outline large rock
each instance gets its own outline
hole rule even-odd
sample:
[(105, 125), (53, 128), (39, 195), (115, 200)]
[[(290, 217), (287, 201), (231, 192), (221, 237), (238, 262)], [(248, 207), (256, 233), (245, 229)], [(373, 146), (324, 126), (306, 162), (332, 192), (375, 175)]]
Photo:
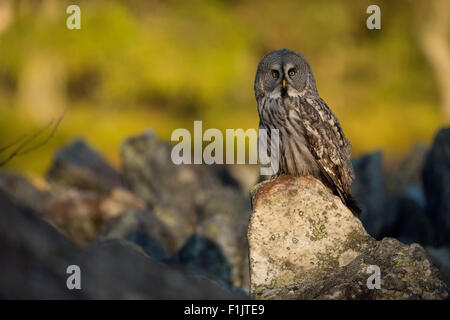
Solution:
[(84, 191), (73, 189), (60, 189), (56, 192), (53, 192), (46, 202), (39, 205), (39, 209), (45, 219), (60, 230), (73, 241), (80, 246), (85, 246), (95, 238), (103, 222), (100, 206), (103, 198), (97, 193), (90, 191)]
[(175, 237), (172, 231), (150, 211), (144, 211), (132, 209), (123, 213), (110, 221), (105, 225), (100, 238), (103, 239), (124, 239), (133, 242), (139, 246), (150, 256), (158, 260), (167, 258), (176, 252), (176, 244)]
[(72, 239), (76, 243), (80, 245), (85, 245), (94, 238), (97, 232), (98, 226), (102, 221), (100, 209), (100, 205), (102, 201), (102, 197), (98, 194), (91, 191), (85, 191), (73, 189), (59, 188), (53, 188), (50, 184), (40, 190), (27, 179), (19, 175), (5, 172), (0, 172), (0, 189), (15, 201), (40, 213), (42, 217), (52, 224)]
[(217, 281), (227, 286), (232, 286), (231, 275), (231, 266), (221, 248), (212, 240), (194, 233), (186, 243), (173, 258), (173, 262), (180, 264), (186, 267), (195, 274), (200, 274)]
[(196, 233), (202, 236), (213, 240), (218, 244), (225, 254), (227, 259), (231, 264), (231, 275), (232, 281), (235, 286), (240, 286), (248, 291), (249, 285), (248, 252), (248, 243), (246, 237), (250, 210), (249, 205), (250, 201), (244, 198), (241, 194), (230, 188), (217, 188), (205, 202), (202, 208), (202, 218), (196, 228)]
[(352, 192), (362, 208), (361, 221), (367, 232), (376, 239), (380, 240), (384, 237), (394, 237), (408, 243), (418, 242), (422, 245), (433, 244), (435, 232), (429, 217), (426, 213), (426, 200), (422, 185), (422, 169), (427, 149), (424, 145), (417, 144), (405, 159), (397, 163), (391, 164), (385, 169), (383, 165), (381, 151), (369, 154), (352, 160), (356, 178), (352, 186)]
[(441, 273), (444, 277), (449, 288), (450, 288), (450, 248), (448, 247), (441, 247), (437, 248), (433, 247), (426, 247), (427, 252), (435, 265), (438, 267)]
[(132, 191), (141, 198), (145, 200), (156, 216), (171, 229), (176, 238), (176, 246), (179, 250), (186, 242), (192, 234), (196, 233), (213, 240), (219, 245), (232, 265), (232, 275), (233, 285), (244, 287), (248, 287), (248, 267), (247, 260), (248, 254), (245, 235), (250, 211), (250, 203), (246, 195), (241, 192), (237, 183), (227, 171), (219, 166), (197, 165), (175, 165), (171, 159), (171, 146), (167, 143), (160, 140), (150, 131), (142, 135), (128, 139), (122, 146), (121, 151), (124, 180)]
[(60, 229), (76, 243), (82, 246), (87, 245), (97, 237), (106, 223), (111, 219), (122, 214), (130, 210), (146, 210), (146, 204), (138, 198), (125, 189), (121, 188), (115, 188), (108, 194), (103, 194), (89, 190), (83, 190), (57, 187), (53, 187), (44, 201), (34, 204), (32, 208), (41, 212), (44, 217), (56, 227)]
[(432, 244), (435, 238), (435, 231), (426, 212), (424, 202), (416, 200), (421, 197), (414, 194), (421, 193), (420, 190), (415, 191), (412, 187), (405, 195), (390, 198), (386, 207), (386, 212), (395, 214), (397, 218), (394, 224), (390, 228), (388, 234), (381, 234), (384, 236), (389, 236), (394, 237), (403, 242), (409, 244), (416, 242), (424, 246)]
[[(346, 208), (338, 197), (334, 195), (319, 181), (311, 177), (283, 176), (274, 181), (267, 182), (253, 194), (253, 211), (249, 225), (248, 236), (250, 256), (251, 295), (258, 299), (444, 299), (448, 297), (448, 293), (438, 271), (430, 262), (423, 248), (419, 244), (405, 245), (394, 239), (386, 238), (378, 242), (367, 234), (360, 221)], [(377, 265), (381, 271), (381, 289), (369, 289), (366, 284), (370, 275), (367, 270), (370, 265)]]
[[(132, 242), (139, 246), (144, 252), (154, 259), (167, 263), (175, 267), (181, 267), (188, 271), (193, 275), (200, 275), (219, 282), (228, 287), (232, 286), (231, 275), (231, 271), (232, 267), (220, 246), (213, 239), (194, 233), (178, 251), (176, 251), (175, 238), (171, 230), (150, 211), (130, 210), (111, 220), (106, 226), (100, 238), (100, 242), (106, 239), (124, 239)], [(248, 264), (245, 266), (248, 271)], [(219, 235), (214, 234), (215, 238)]]
[(423, 172), (423, 180), (425, 192), (427, 200), (427, 207), (428, 213), (433, 224), (436, 229), (437, 237), (437, 245), (440, 246), (444, 245), (448, 246), (450, 243), (450, 127), (439, 130), (436, 136), (432, 147), (427, 155)]
[(352, 193), (357, 200), (362, 210), (361, 220), (369, 234), (377, 238), (386, 233), (391, 227), (395, 223), (396, 215), (385, 211), (386, 194), (385, 185), (385, 180), (381, 152), (376, 152), (351, 160), (355, 171), (355, 180), (352, 185)]
[(428, 214), (426, 208), (427, 203), (423, 187), (422, 178), (422, 171), (428, 149), (424, 144), (416, 144), (406, 158), (399, 162), (391, 164), (386, 168), (386, 202), (380, 220), (390, 219), (390, 224), (385, 227), (376, 239), (386, 236), (394, 237), (405, 243), (411, 243), (416, 242), (422, 245), (429, 245), (434, 243), (436, 232)]
[(101, 155), (80, 138), (61, 149), (56, 155), (53, 163), (47, 174), (48, 180), (53, 183), (57, 183), (65, 186), (78, 188), (84, 190), (92, 190), (100, 192), (108, 192), (113, 188), (122, 186), (121, 176)]
[(147, 210), (145, 202), (134, 195), (129, 190), (119, 187), (111, 187), (110, 192), (100, 192), (89, 188), (85, 190), (73, 187), (50, 183), (40, 179), (30, 180), (20, 175), (0, 170), (0, 189), (7, 194), (18, 203), (33, 209), (49, 222), (62, 231), (76, 243), (83, 246), (88, 244), (96, 238), (104, 224), (109, 220), (129, 210)]
[(50, 196), (47, 185), (40, 189), (33, 185), (29, 180), (22, 176), (16, 173), (5, 171), (7, 170), (0, 170), (0, 190), (16, 201), (24, 205), (35, 209), (40, 211), (40, 206), (47, 201)]
[[(155, 261), (146, 255), (142, 249), (128, 241), (113, 239), (97, 243), (86, 250), (81, 250), (70, 241), (41, 219), (32, 210), (16, 205), (0, 190), (0, 299), (7, 299), (236, 299), (245, 298), (245, 295), (230, 291), (204, 278), (188, 276), (182, 272)], [(66, 272), (68, 265), (78, 265), (81, 270), (81, 290), (69, 290), (65, 284), (69, 276)]]

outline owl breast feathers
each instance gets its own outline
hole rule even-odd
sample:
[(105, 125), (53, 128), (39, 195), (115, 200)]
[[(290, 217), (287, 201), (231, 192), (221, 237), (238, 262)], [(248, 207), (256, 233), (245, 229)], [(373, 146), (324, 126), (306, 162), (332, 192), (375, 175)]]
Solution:
[[(353, 170), (350, 159), (350, 143), (344, 134), (338, 120), (327, 105), (320, 97), (317, 91), (314, 77), (308, 62), (302, 54), (286, 49), (269, 52), (259, 63), (255, 81), (255, 92), (260, 120), (260, 129), (267, 129), (269, 134), (271, 129), (278, 129), (280, 138), (279, 149), (279, 174), (311, 175), (319, 179), (338, 195), (356, 217), (360, 215), (360, 209), (350, 192), (351, 184), (354, 178)], [(270, 139), (267, 139), (267, 146), (270, 151)]]

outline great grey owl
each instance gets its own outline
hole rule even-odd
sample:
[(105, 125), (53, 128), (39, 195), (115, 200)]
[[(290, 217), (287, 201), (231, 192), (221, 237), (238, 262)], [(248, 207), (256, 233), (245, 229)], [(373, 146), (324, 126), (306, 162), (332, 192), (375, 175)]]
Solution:
[[(270, 138), (270, 129), (279, 129), (279, 174), (311, 175), (319, 179), (341, 198), (344, 204), (358, 217), (361, 211), (357, 203), (350, 193), (350, 189), (354, 176), (352, 165), (350, 159), (350, 142), (344, 135), (338, 120), (327, 105), (320, 97), (317, 90), (315, 80), (309, 63), (301, 53), (286, 49), (282, 49), (270, 52), (262, 58), (257, 69), (254, 87), (260, 121), (259, 129), (266, 129)], [(269, 146), (270, 151), (270, 139), (267, 139)]]

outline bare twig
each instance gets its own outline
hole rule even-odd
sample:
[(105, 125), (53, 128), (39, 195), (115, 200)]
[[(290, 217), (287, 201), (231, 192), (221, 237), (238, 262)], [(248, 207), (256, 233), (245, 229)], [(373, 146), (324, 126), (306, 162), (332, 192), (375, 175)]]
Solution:
[(2, 147), (0, 147), (0, 153), (4, 152), (5, 151), (13, 146), (17, 144), (21, 141), (26, 137), (28, 136), (26, 135), (24, 135), (20, 137), (6, 145)]
[[(29, 136), (28, 135), (24, 135), (14, 141), (3, 147), (0, 147), (0, 153), (1, 153), (15, 146), (17, 147), (7, 156), (2, 160), (0, 160), (0, 167), (4, 166), (4, 165), (10, 161), (15, 157), (26, 154), (39, 148), (46, 144), (54, 135), (61, 122), (63, 118), (63, 115), (56, 120), (52, 120), (48, 125)], [(40, 142), (34, 145), (31, 145), (37, 138), (49, 130), (50, 128), (50, 133)]]

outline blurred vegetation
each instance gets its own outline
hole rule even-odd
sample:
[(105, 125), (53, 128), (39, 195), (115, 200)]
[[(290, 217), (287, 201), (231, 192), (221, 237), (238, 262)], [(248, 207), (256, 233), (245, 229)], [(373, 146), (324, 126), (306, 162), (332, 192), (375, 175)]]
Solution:
[[(170, 139), (171, 131), (180, 127), (193, 128), (193, 120), (203, 120), (203, 128), (257, 128), (258, 120), (253, 92), (254, 75), (258, 61), (268, 51), (285, 47), (302, 52), (309, 60), (315, 74), (320, 94), (339, 118), (345, 132), (353, 144), (354, 155), (382, 148), (390, 159), (402, 156), (418, 141), (430, 142), (437, 128), (449, 122), (442, 112), (442, 90), (420, 43), (420, 9), (413, 1), (290, 1), (284, 0), (242, 1), (232, 0), (200, 1), (124, 1), (0, 0), (0, 147), (26, 133), (31, 133), (65, 113), (64, 118), (52, 140), (31, 154), (14, 159), (7, 166), (27, 173), (44, 174), (56, 149), (77, 136), (83, 136), (100, 149), (114, 164), (119, 165), (118, 147), (123, 139), (150, 128), (163, 138)], [(365, 25), (367, 17), (366, 9), (369, 4), (378, 4), (381, 9), (381, 30), (368, 30)], [(67, 30), (66, 25), (68, 4), (80, 4), (82, 30)]]

